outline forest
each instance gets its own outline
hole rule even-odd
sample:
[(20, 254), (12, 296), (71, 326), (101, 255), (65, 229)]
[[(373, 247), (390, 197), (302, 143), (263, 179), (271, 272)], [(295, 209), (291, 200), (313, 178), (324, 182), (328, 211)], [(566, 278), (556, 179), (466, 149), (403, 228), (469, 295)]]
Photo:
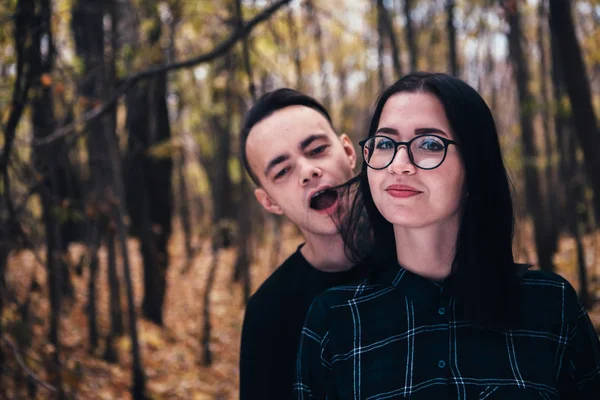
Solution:
[(355, 144), (365, 136), (377, 93), (409, 71), (447, 72), (466, 81), (482, 94), (494, 114), (515, 195), (517, 218), (514, 252), (517, 261), (561, 274), (573, 284), (600, 333), (600, 154), (600, 135), (597, 118), (600, 112), (600, 0), (93, 0), (4, 0), (0, 1), (0, 333), (0, 399), (237, 399), (240, 334), (245, 304), (262, 282), (303, 241), (297, 229), (283, 218), (266, 213), (253, 196), (254, 187), (239, 158), (239, 137), (244, 115), (260, 95), (280, 87), (292, 87), (317, 98), (330, 111), (337, 133), (347, 133)]

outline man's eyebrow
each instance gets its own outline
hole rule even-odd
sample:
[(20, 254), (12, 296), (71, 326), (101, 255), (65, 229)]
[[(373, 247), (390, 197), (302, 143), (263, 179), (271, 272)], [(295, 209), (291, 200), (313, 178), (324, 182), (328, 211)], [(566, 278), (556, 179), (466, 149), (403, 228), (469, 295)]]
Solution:
[(279, 164), (289, 159), (291, 155), (287, 154), (283, 154), (283, 155), (278, 156), (271, 160), (267, 165), (264, 171), (265, 176), (268, 176), (269, 172), (275, 167)]
[(316, 140), (322, 139), (325, 140), (329, 139), (328, 135), (320, 133), (321, 134), (313, 134), (300, 142), (299, 147), (302, 152), (303, 151), (313, 142)]

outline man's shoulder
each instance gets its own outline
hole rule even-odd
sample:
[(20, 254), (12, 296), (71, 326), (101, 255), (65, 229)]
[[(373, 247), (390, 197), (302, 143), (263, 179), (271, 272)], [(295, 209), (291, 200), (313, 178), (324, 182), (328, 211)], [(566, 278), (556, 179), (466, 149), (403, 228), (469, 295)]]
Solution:
[(281, 303), (273, 299), (278, 299), (288, 293), (290, 288), (294, 283), (294, 279), (298, 274), (300, 264), (304, 261), (298, 251), (291, 255), (262, 283), (254, 294), (249, 299), (247, 308), (258, 307), (262, 309), (266, 305), (270, 307), (278, 307)]

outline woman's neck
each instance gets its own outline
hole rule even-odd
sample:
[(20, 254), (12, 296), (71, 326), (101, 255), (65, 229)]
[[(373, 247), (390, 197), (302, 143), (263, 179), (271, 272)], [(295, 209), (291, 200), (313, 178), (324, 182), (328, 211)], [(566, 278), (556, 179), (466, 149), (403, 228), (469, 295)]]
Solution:
[(431, 280), (441, 281), (450, 275), (454, 258), (459, 226), (459, 218), (457, 217), (437, 224), (419, 228), (408, 228), (394, 225), (394, 231), (398, 263), (405, 269)]

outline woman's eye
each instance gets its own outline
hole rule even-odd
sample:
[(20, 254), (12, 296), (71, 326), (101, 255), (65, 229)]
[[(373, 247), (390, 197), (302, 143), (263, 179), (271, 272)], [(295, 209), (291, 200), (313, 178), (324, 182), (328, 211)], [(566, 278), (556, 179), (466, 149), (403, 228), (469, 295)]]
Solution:
[(419, 149), (435, 152), (443, 151), (444, 149), (444, 145), (440, 141), (432, 139), (426, 139), (419, 145)]
[(379, 150), (389, 150), (393, 148), (393, 144), (392, 143), (390, 140), (382, 140), (377, 143), (376, 148)]
[(322, 145), (317, 147), (310, 152), (311, 155), (317, 155), (322, 153), (326, 150), (327, 146), (328, 145)]

